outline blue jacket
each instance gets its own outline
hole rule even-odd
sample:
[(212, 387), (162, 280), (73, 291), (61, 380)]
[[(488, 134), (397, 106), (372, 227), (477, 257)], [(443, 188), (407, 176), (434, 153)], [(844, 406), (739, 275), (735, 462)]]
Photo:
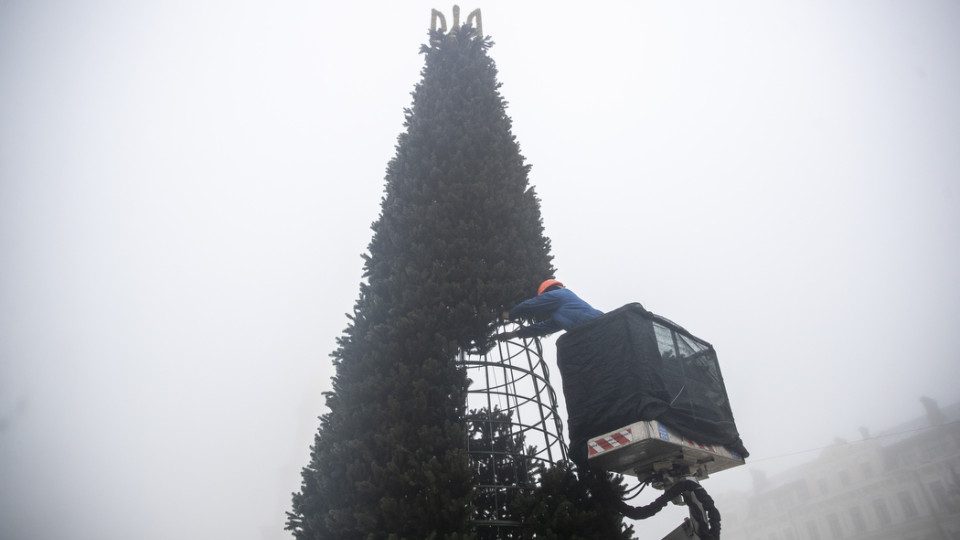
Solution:
[(592, 307), (568, 289), (562, 288), (546, 292), (523, 302), (514, 307), (510, 311), (510, 319), (531, 318), (538, 315), (549, 315), (548, 319), (530, 326), (520, 328), (517, 332), (518, 337), (534, 337), (547, 335), (562, 330), (570, 330), (604, 313)]

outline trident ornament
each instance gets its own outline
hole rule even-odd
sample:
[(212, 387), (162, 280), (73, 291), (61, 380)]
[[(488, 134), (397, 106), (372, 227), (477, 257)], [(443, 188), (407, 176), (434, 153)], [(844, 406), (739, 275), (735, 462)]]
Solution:
[[(482, 17), (479, 7), (468, 14), (465, 24), (474, 27), (474, 37), (483, 38), (482, 25)], [(437, 31), (438, 21), (440, 26), (439, 31), (442, 33), (446, 33), (448, 29), (445, 16), (439, 10), (431, 9), (431, 30)], [(460, 27), (460, 9), (458, 5), (453, 5), (453, 18), (450, 30)]]

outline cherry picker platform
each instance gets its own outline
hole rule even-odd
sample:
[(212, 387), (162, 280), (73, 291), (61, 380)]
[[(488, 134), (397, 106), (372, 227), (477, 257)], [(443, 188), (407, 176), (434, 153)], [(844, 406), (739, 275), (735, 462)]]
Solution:
[(719, 539), (719, 513), (699, 483), (711, 474), (743, 464), (749, 454), (741, 440), (734, 421), (714, 347), (668, 319), (649, 312), (636, 302), (591, 320), (557, 339), (558, 367), (561, 372), (570, 433), (570, 457), (578, 465), (637, 477), (642, 482), (664, 491), (658, 502), (645, 508), (623, 507), (624, 514), (637, 520), (650, 516), (670, 500), (689, 506), (690, 518), (664, 539), (669, 540), (684, 538)]
[(590, 467), (637, 477), (641, 480), (654, 477), (659, 471), (668, 470), (682, 471), (684, 477), (690, 477), (702, 480), (714, 473), (744, 464), (744, 457), (721, 445), (703, 444), (684, 437), (660, 422), (654, 421), (640, 421), (620, 429), (588, 440), (588, 456)]

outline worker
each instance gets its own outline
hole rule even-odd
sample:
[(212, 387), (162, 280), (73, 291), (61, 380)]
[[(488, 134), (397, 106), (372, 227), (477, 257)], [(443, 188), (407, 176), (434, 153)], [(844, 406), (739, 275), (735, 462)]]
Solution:
[(500, 342), (519, 337), (524, 338), (544, 336), (562, 330), (568, 331), (590, 320), (603, 314), (603, 312), (592, 307), (555, 279), (547, 279), (538, 287), (538, 295), (515, 306), (509, 311), (502, 314), (502, 320), (513, 320), (545, 316), (549, 317), (532, 325), (522, 327), (515, 331), (500, 333), (496, 337)]

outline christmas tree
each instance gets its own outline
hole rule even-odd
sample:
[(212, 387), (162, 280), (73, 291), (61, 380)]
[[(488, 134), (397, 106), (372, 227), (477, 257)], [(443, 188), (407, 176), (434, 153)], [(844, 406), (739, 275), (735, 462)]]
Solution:
[[(532, 294), (541, 280), (554, 275), (549, 241), (544, 234), (538, 198), (528, 181), (529, 168), (512, 133), (493, 60), (487, 55), (492, 42), (467, 25), (429, 33), (429, 43), (421, 48), (426, 60), (393, 157), (387, 167), (385, 192), (364, 262), (364, 278), (349, 324), (332, 355), (337, 370), (307, 467), (303, 470), (301, 491), (295, 494), (286, 527), (299, 539), (354, 538), (475, 538), (472, 518), (498, 511), (490, 505), (514, 505), (518, 512), (533, 512), (531, 499), (503, 501), (489, 498), (478, 487), (492, 470), (468, 458), (467, 443), (492, 433), (515, 456), (522, 453), (523, 441), (513, 438), (501, 427), (511, 419), (496, 411), (466, 411), (467, 378), (457, 359), (461, 351), (486, 351), (501, 311)], [(515, 469), (517, 485), (530, 480), (522, 458)], [(551, 509), (540, 507), (538, 516), (547, 515)]]

